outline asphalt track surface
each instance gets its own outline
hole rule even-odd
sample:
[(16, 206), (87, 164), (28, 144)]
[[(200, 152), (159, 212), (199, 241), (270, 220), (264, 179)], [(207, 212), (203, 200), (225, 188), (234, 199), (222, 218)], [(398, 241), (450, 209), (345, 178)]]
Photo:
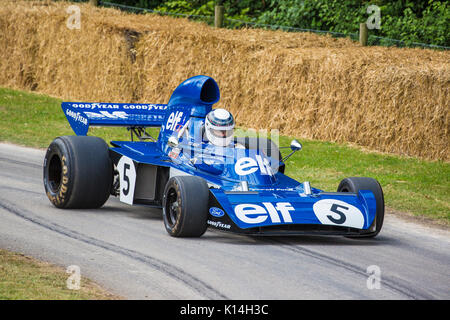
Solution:
[(160, 210), (126, 205), (111, 197), (103, 208), (95, 210), (60, 210), (51, 205), (45, 194), (42, 179), (44, 151), (0, 143), (0, 248), (19, 252), (65, 267), (79, 265), (82, 275), (90, 278), (111, 292), (129, 299), (363, 299), (450, 299), (450, 232), (421, 225), (403, 220), (393, 214), (387, 213), (382, 231), (374, 240), (358, 240), (341, 237), (310, 236), (288, 237), (250, 237), (209, 230), (200, 238), (192, 239), (172, 238), (165, 231)]

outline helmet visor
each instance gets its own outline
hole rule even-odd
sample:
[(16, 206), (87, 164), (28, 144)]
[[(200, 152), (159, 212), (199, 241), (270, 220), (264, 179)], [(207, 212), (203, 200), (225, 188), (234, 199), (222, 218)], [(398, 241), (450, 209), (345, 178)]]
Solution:
[(233, 129), (221, 130), (214, 129), (210, 129), (210, 131), (215, 137), (220, 138), (226, 138), (232, 136), (234, 131)]

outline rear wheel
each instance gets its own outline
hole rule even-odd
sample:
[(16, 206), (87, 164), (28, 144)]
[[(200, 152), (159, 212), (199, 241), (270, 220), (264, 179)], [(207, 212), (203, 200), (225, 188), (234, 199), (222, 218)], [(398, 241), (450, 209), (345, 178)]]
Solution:
[(376, 236), (381, 230), (383, 224), (385, 208), (383, 191), (378, 181), (372, 178), (364, 177), (351, 177), (342, 180), (339, 185), (337, 191), (340, 192), (347, 192), (358, 193), (359, 190), (367, 190), (372, 191), (375, 197), (376, 201), (376, 217), (374, 222), (375, 224), (375, 230), (370, 233), (353, 236), (347, 236), (350, 238), (371, 238)]
[(97, 137), (77, 136), (63, 136), (55, 139), (48, 148), (45, 156), (43, 178), (45, 190), (48, 197), (52, 204), (59, 208), (99, 208), (106, 202), (110, 194), (112, 182), (112, 163), (109, 157), (109, 151), (108, 146), (105, 141)]
[(166, 230), (171, 236), (178, 237), (199, 237), (204, 234), (207, 228), (207, 221), (209, 194), (209, 189), (205, 180), (201, 178), (193, 176), (177, 176), (169, 179), (165, 188), (163, 202), (163, 217)]

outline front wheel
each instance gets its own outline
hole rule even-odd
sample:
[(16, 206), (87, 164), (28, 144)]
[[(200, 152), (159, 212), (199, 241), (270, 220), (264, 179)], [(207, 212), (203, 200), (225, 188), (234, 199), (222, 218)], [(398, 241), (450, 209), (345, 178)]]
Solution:
[(178, 237), (199, 237), (204, 234), (207, 228), (207, 221), (209, 194), (209, 189), (205, 180), (201, 178), (193, 176), (176, 176), (169, 179), (165, 188), (163, 200), (163, 218), (166, 230), (171, 236)]
[(353, 236), (347, 236), (350, 238), (372, 238), (376, 236), (381, 230), (383, 224), (384, 218), (385, 208), (384, 197), (382, 189), (378, 181), (372, 178), (364, 177), (350, 177), (342, 180), (339, 185), (337, 191), (340, 192), (345, 192), (358, 193), (359, 190), (367, 190), (372, 191), (375, 197), (376, 201), (376, 218), (374, 222), (375, 224), (375, 230), (370, 233)]

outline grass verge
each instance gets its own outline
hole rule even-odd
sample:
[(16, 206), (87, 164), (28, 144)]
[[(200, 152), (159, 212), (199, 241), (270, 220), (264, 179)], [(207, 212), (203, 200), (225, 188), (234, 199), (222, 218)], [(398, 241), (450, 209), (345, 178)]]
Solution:
[(92, 282), (82, 277), (79, 290), (72, 290), (67, 288), (66, 282), (69, 276), (63, 269), (34, 259), (24, 255), (0, 249), (0, 300), (102, 300), (117, 299), (119, 298), (105, 291)]
[[(433, 221), (446, 226), (450, 226), (450, 164), (440, 161), (426, 161), (414, 158), (398, 156), (367, 151), (361, 148), (348, 145), (327, 142), (299, 139), (303, 145), (303, 150), (291, 157), (287, 162), (286, 174), (300, 181), (310, 181), (313, 187), (328, 191), (336, 191), (339, 182), (344, 178), (351, 176), (364, 176), (376, 178), (382, 185), (385, 195), (386, 206), (396, 211), (407, 212)], [(0, 141), (6, 141), (22, 145), (40, 148), (46, 148), (55, 137), (63, 135), (69, 135), (73, 133), (60, 107), (61, 100), (43, 95), (8, 89), (0, 88)], [(129, 134), (124, 128), (92, 128), (89, 134), (101, 137), (107, 141), (114, 140), (129, 140)], [(281, 146), (288, 146), (292, 137), (280, 136), (279, 141)]]

